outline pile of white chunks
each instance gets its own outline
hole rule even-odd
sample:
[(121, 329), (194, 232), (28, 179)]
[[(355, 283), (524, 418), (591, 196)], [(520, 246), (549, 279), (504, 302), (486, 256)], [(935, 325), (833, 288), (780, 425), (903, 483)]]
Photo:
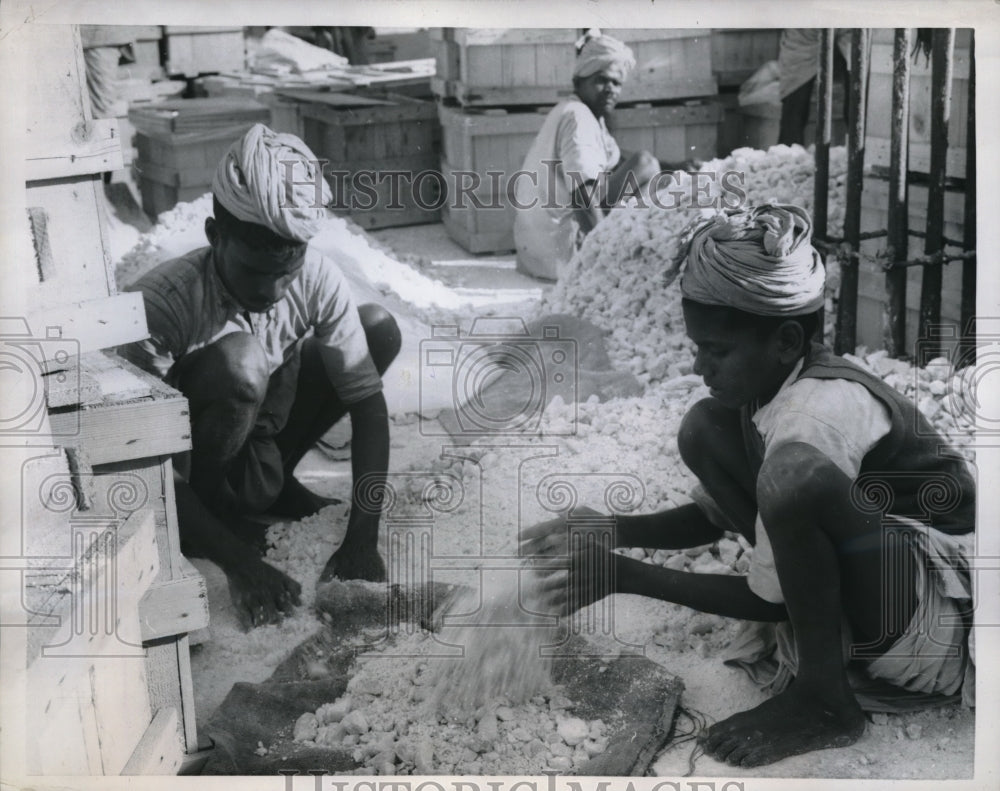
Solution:
[[(713, 175), (701, 181), (709, 187), (709, 196), (692, 196), (691, 174), (677, 172), (676, 181), (661, 189), (662, 200), (618, 208), (612, 211), (590, 234), (542, 305), (543, 312), (571, 314), (590, 321), (608, 332), (608, 351), (616, 366), (635, 374), (642, 384), (656, 383), (689, 372), (690, 347), (684, 335), (679, 293), (673, 263), (681, 233), (694, 218), (721, 211), (727, 198), (731, 206), (735, 199), (724, 187), (724, 174), (741, 174), (745, 206), (767, 203), (791, 203), (813, 211), (814, 155), (800, 146), (775, 146), (767, 151), (740, 148), (726, 158), (704, 163), (699, 172)], [(830, 235), (842, 234), (845, 197), (846, 149), (836, 148), (830, 151), (829, 213), (828, 224)], [(831, 318), (837, 277), (828, 261), (828, 314)], [(692, 208), (692, 199), (703, 205), (717, 200), (717, 208)]]
[(401, 638), (383, 655), (373, 653), (360, 658), (343, 696), (297, 718), (293, 734), (295, 742), (347, 751), (358, 764), (360, 772), (384, 775), (536, 775), (545, 770), (567, 772), (582, 767), (586, 761), (606, 750), (610, 728), (602, 719), (588, 720), (573, 715), (574, 702), (556, 685), (518, 705), (500, 697), (474, 710), (458, 712), (431, 703), (436, 694), (430, 683), (435, 677), (434, 662), (451, 661), (432, 654), (443, 646), (423, 631)]

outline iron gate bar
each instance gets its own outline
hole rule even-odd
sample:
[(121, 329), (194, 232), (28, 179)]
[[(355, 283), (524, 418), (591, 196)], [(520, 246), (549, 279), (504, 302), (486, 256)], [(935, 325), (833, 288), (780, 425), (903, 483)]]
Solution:
[[(853, 29), (851, 44), (851, 66), (849, 100), (849, 117), (846, 204), (844, 227), (845, 241), (851, 251), (859, 250), (861, 199), (863, 184), (867, 82), (869, 67), (869, 51), (870, 29)], [(841, 273), (841, 284), (835, 342), (835, 351), (839, 354), (854, 352), (856, 345), (857, 308), (858, 290), (858, 263), (856, 257), (838, 253)]]
[[(967, 106), (966, 150), (967, 154), (965, 188), (963, 249), (968, 250), (976, 250), (977, 239), (976, 188), (976, 125), (975, 48), (975, 31), (972, 29), (969, 47), (969, 68)], [(975, 344), (973, 325), (976, 308), (976, 295), (977, 273), (976, 259), (963, 263), (961, 288), (960, 321), (962, 336), (960, 353), (963, 360)]]
[[(826, 240), (828, 232), (829, 152), (832, 139), (833, 62), (835, 42), (835, 29), (823, 29), (821, 35), (821, 45), (817, 92), (817, 116), (815, 150), (813, 239)], [(818, 318), (816, 334), (820, 342), (825, 341), (825, 300), (818, 312)]]
[[(954, 28), (934, 29), (932, 38), (931, 111), (931, 149), (930, 154), (925, 254), (931, 254), (943, 248), (944, 205), (953, 64)], [(929, 265), (923, 269), (922, 278), (919, 323), (919, 339), (928, 345), (927, 355), (934, 358), (940, 354), (940, 332), (934, 330), (940, 322), (941, 303), (942, 271), (941, 266)]]
[(884, 344), (891, 358), (905, 355), (906, 343), (906, 298), (907, 276), (905, 268), (892, 266), (895, 261), (906, 257), (909, 251), (907, 178), (910, 62), (909, 53), (913, 36), (909, 28), (895, 29), (893, 55), (894, 65), (892, 95), (888, 221), (886, 254), (890, 257), (890, 267), (885, 275), (887, 295), (884, 318)]

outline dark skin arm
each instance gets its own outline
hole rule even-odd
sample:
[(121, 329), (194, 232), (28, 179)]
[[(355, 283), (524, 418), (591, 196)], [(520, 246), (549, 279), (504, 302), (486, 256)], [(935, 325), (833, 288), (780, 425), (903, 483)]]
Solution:
[(572, 193), (572, 203), (574, 216), (584, 234), (588, 233), (605, 217), (602, 208), (604, 197), (596, 180), (591, 179), (578, 186)]
[(209, 559), (221, 567), (230, 581), (231, 592), (239, 615), (246, 625), (254, 626), (281, 621), (281, 613), (289, 613), (294, 605), (300, 604), (301, 585), (277, 569), (264, 562), (253, 548), (242, 540), (205, 506), (182, 476), (175, 472), (175, 494), (180, 536), (184, 553)]
[[(722, 532), (708, 522), (699, 508), (692, 504), (660, 513), (633, 517), (600, 517), (590, 509), (579, 509), (571, 516), (537, 525), (524, 532), (521, 555), (537, 556), (535, 564), (543, 578), (542, 589), (548, 593), (550, 604), (558, 611), (567, 613), (596, 601), (611, 593), (629, 593), (681, 604), (703, 612), (748, 620), (779, 621), (788, 618), (784, 606), (768, 602), (750, 591), (745, 577), (675, 571), (610, 552), (611, 547), (632, 546), (678, 548), (708, 543), (720, 537)], [(594, 536), (590, 543), (585, 539), (575, 544), (572, 554), (567, 550), (570, 529)], [(617, 520), (618, 526), (613, 540), (608, 533)]]
[(378, 533), (382, 502), (371, 492), (379, 490), (373, 483), (385, 480), (389, 459), (389, 433), (387, 408), (383, 394), (379, 392), (349, 407), (352, 427), (351, 455), (353, 487), (351, 508), (346, 535), (342, 544), (330, 558), (320, 578), (321, 582), (335, 578), (383, 581), (386, 577), (385, 565), (377, 549)]

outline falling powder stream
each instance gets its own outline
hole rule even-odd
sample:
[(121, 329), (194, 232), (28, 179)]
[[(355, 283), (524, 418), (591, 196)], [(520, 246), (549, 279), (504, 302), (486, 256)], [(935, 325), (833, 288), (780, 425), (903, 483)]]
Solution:
[(470, 712), (503, 698), (512, 705), (518, 705), (551, 688), (551, 659), (542, 649), (555, 643), (557, 628), (556, 618), (545, 615), (546, 608), (538, 587), (539, 578), (533, 571), (513, 570), (503, 574), (483, 573), (481, 589), (463, 589), (445, 608), (444, 623), (437, 639), (463, 647), (463, 656), (435, 663), (428, 685), (432, 691), (427, 700), (433, 708), (457, 713)]

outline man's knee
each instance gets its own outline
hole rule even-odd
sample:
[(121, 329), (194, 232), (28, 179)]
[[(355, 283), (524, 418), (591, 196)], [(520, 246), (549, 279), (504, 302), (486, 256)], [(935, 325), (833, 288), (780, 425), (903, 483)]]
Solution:
[(660, 164), (657, 158), (647, 151), (643, 150), (636, 153), (633, 168), (637, 178), (640, 183), (645, 183), (652, 179), (660, 170)]
[(798, 516), (804, 511), (816, 512), (824, 508), (838, 492), (847, 492), (850, 481), (847, 476), (831, 459), (811, 445), (799, 442), (793, 442), (781, 446), (770, 453), (763, 463), (757, 478), (757, 495), (758, 505), (763, 521), (770, 527), (782, 523), (786, 518)]
[(398, 324), (392, 314), (379, 305), (372, 303), (365, 303), (358, 308), (360, 318), (365, 331), (370, 353), (380, 374), (386, 370), (398, 354), (401, 347), (401, 334)]
[(718, 438), (726, 429), (726, 423), (734, 422), (732, 412), (724, 407), (715, 399), (705, 398), (693, 405), (683, 417), (677, 437), (679, 451), (682, 459), (689, 469), (697, 473), (705, 459), (720, 451)]
[(195, 353), (192, 362), (183, 367), (180, 379), (180, 388), (190, 400), (213, 401), (224, 399), (235, 399), (240, 401), (258, 403), (263, 400), (267, 390), (269, 375), (269, 368), (266, 355), (259, 341), (250, 333), (239, 332), (226, 335)]

